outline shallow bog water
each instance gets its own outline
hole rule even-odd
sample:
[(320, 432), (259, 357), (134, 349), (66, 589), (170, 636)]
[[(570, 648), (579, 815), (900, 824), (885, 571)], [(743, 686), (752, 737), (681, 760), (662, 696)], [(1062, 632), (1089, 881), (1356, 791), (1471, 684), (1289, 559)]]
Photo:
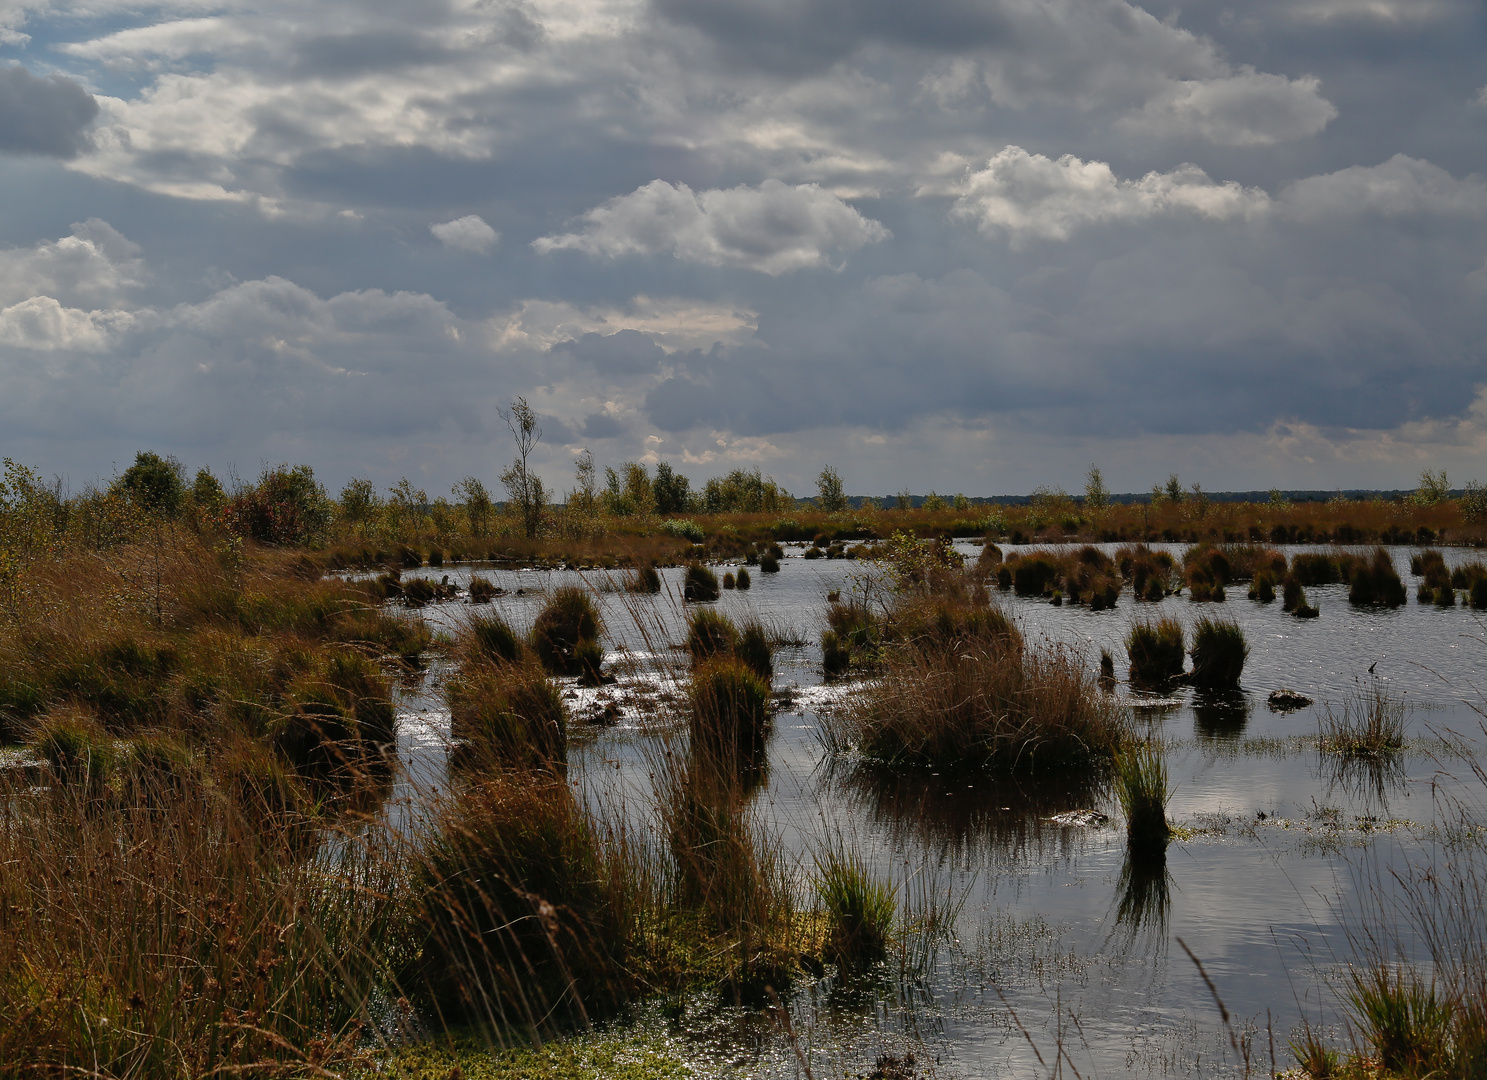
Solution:
[[(1302, 622), (1232, 591), (1226, 604), (1196, 604), (1181, 596), (1102, 612), (1003, 595), (1026, 635), (1084, 648), (1092, 670), (1103, 647), (1124, 667), (1123, 639), (1135, 617), (1171, 613), (1189, 627), (1204, 613), (1235, 617), (1252, 647), (1239, 698), (1212, 700), (1187, 690), (1139, 713), (1165, 743), (1174, 792), (1168, 815), (1184, 828), (1158, 875), (1127, 867), (1120, 817), (1108, 793), (916, 773), (890, 781), (828, 757), (820, 738), (820, 714), (852, 687), (822, 684), (819, 647), (828, 591), (861, 589), (874, 572), (868, 563), (803, 559), (795, 546), (776, 575), (753, 572), (753, 589), (724, 592), (716, 607), (736, 618), (757, 615), (789, 642), (776, 656), (776, 690), (783, 691), (756, 810), (803, 868), (826, 839), (844, 837), (899, 886), (901, 900), (921, 914), (933, 896), (954, 915), (930, 965), (905, 972), (891, 964), (876, 983), (841, 985), (829, 980), (796, 988), (794, 1046), (754, 1013), (699, 997), (679, 1014), (641, 1007), (631, 1022), (673, 1035), (704, 1071), (748, 1075), (803, 1075), (802, 1054), (816, 1076), (864, 1073), (879, 1051), (912, 1052), (938, 1076), (1050, 1075), (1061, 1053), (1083, 1074), (1204, 1075), (1244, 1070), (1205, 983), (1180, 942), (1200, 959), (1249, 1046), (1255, 1068), (1291, 1064), (1285, 1043), (1304, 1019), (1327, 1028), (1339, 1024), (1337, 986), (1364, 911), (1388, 904), (1398, 891), (1389, 870), (1443, 859), (1441, 830), (1456, 820), (1457, 802), (1476, 808), (1483, 794), (1471, 774), (1487, 680), (1486, 624), (1476, 612), (1416, 604), (1405, 547), (1392, 552), (1412, 600), (1393, 612), (1352, 609), (1342, 585), (1307, 590), (1322, 617)], [(622, 712), (614, 725), (572, 724), (572, 772), (594, 810), (647, 827), (652, 756), (669, 730), (666, 696), (678, 694), (684, 621), (679, 570), (663, 571), (666, 586), (657, 598), (624, 593), (604, 573), (480, 571), (507, 592), (492, 605), (520, 631), (529, 627), (550, 588), (580, 579), (599, 591), (615, 688), (564, 688), (578, 717), (613, 701)], [(1410, 705), (1407, 748), (1393, 771), (1342, 770), (1314, 744), (1319, 714), (1376, 685)], [(449, 720), (438, 667), (405, 694), (399, 718), (405, 797), (442, 782)], [(454, 631), (477, 607), (449, 602), (421, 610), (429, 622)], [(1316, 699), (1292, 714), (1267, 709), (1266, 695), (1282, 686)], [(1081, 809), (1110, 815), (1104, 824), (1065, 825), (1054, 816)], [(472, 571), (463, 567), (439, 571), (463, 586)], [(1447, 548), (1450, 566), (1474, 556)]]

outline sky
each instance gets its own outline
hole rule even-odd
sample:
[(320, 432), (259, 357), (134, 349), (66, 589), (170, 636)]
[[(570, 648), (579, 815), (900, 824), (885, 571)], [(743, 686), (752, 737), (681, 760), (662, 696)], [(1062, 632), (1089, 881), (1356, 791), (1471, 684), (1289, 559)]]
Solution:
[(468, 474), (494, 485), (513, 450), (501, 409), (521, 396), (542, 418), (536, 471), (561, 493), (585, 447), (599, 466), (666, 460), (694, 480), (754, 466), (803, 495), (828, 463), (853, 493), (1024, 493), (1043, 483), (1078, 491), (1092, 462), (1113, 491), (1143, 491), (1172, 472), (1209, 490), (1411, 487), (1423, 468), (1448, 469), (1453, 485), (1487, 475), (1487, 12), (1480, 0), (1155, 0), (476, 0), (0, 0), (0, 452), (77, 487), (111, 478), (145, 448), (246, 480), (276, 462), (308, 462), (333, 493), (352, 476), (389, 486), (404, 475), (435, 497)]

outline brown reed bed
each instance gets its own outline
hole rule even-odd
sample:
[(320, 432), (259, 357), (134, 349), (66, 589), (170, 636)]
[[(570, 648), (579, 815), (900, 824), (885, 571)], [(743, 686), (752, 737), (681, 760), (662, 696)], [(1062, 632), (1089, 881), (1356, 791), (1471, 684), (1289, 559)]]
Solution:
[(923, 766), (954, 770), (1038, 771), (1108, 764), (1126, 737), (1128, 720), (1124, 710), (1099, 688), (1083, 657), (1059, 645), (1028, 646), (1000, 609), (988, 603), (934, 594), (902, 596), (886, 618), (880, 673), (856, 700), (827, 721), (825, 735), (831, 748), (851, 749), (891, 766)]

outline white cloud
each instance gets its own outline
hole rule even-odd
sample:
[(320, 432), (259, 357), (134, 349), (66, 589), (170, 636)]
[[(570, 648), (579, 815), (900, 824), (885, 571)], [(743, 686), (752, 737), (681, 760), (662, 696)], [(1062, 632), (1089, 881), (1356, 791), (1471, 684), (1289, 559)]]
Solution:
[(35, 296), (0, 311), (0, 344), (47, 352), (58, 351), (101, 352), (110, 347), (115, 336), (132, 325), (134, 317), (131, 313), (117, 310), (86, 311), (65, 307), (51, 296)]
[(1077, 228), (1089, 224), (1138, 221), (1181, 212), (1211, 219), (1239, 219), (1265, 210), (1269, 200), (1263, 191), (1244, 188), (1234, 182), (1217, 183), (1195, 165), (1185, 164), (1167, 173), (1150, 172), (1138, 180), (1119, 180), (1107, 163), (1066, 155), (1056, 160), (1009, 145), (989, 160), (985, 168), (966, 177), (951, 213), (954, 218), (973, 221), (984, 235), (1006, 235), (1014, 247), (1023, 247), (1033, 240), (1066, 240)]
[(758, 326), (758, 312), (730, 304), (683, 298), (653, 298), (640, 294), (624, 306), (581, 306), (562, 301), (524, 300), (511, 313), (491, 319), (488, 327), (493, 347), (501, 351), (523, 348), (547, 349), (556, 344), (594, 333), (608, 336), (623, 330), (634, 330), (646, 335), (667, 352), (708, 349), (718, 343), (734, 346), (751, 340)]
[(828, 251), (851, 251), (892, 236), (882, 224), (866, 217), (834, 195), (813, 184), (792, 187), (772, 178), (756, 188), (745, 186), (696, 192), (686, 185), (657, 180), (586, 212), (583, 232), (540, 238), (532, 245), (541, 253), (570, 249), (615, 258), (628, 255), (670, 253), (682, 261), (711, 266), (745, 268), (773, 275), (828, 264)]
[(1320, 95), (1320, 81), (1314, 77), (1290, 79), (1280, 75), (1261, 73), (1248, 66), (1228, 77), (1173, 82), (1116, 123), (1122, 129), (1156, 138), (1199, 139), (1223, 146), (1263, 146), (1295, 140), (1316, 134), (1338, 115), (1338, 109)]
[(1450, 7), (1441, 0), (1294, 0), (1286, 8), (1286, 13), (1296, 21), (1326, 23), (1353, 20), (1361, 20), (1398, 24), (1433, 20), (1448, 12)]
[(130, 289), (140, 284), (145, 276), (144, 266), (138, 257), (139, 248), (107, 223), (96, 219), (72, 225), (72, 235), (26, 248), (0, 249), (0, 303), (13, 303), (21, 299), (47, 294), (81, 302), (119, 304)]
[(1487, 183), (1476, 173), (1460, 180), (1431, 162), (1397, 154), (1376, 166), (1353, 166), (1328, 174), (1304, 178), (1287, 186), (1280, 195), (1281, 207), (1288, 216), (1305, 221), (1372, 215), (1391, 217), (1410, 216), (1438, 216), (1480, 218), (1487, 215)]
[(471, 214), (447, 222), (431, 225), (429, 230), (445, 247), (481, 254), (488, 254), (499, 240), (499, 233), (479, 216)]

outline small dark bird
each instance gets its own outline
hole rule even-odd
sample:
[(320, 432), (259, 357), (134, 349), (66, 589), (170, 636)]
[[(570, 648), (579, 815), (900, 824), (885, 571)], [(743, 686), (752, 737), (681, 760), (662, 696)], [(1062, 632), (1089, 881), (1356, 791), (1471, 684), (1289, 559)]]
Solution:
[(1368, 673), (1373, 674), (1375, 671), (1377, 661), (1373, 662), (1368, 669)]

